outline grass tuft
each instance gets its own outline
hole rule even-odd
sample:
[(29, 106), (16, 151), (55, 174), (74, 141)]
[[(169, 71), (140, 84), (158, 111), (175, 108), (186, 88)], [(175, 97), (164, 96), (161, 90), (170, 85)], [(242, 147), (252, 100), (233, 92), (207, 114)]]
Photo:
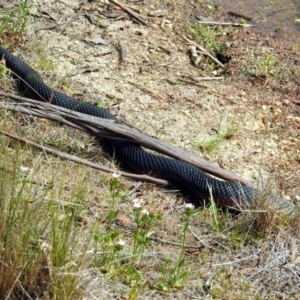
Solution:
[(239, 128), (237, 124), (236, 123), (232, 124), (230, 124), (226, 127), (221, 125), (222, 121), (219, 126), (219, 128), (216, 133), (201, 141), (197, 143), (198, 148), (206, 153), (211, 154), (212, 154), (219, 150), (220, 146), (228, 140), (232, 139), (233, 137), (237, 132)]
[(22, 35), (26, 32), (27, 26), (30, 19), (31, 14), (28, 5), (28, 0), (22, 0), (19, 6), (12, 10), (11, 10), (9, 14), (3, 16), (0, 21), (0, 33), (1, 39), (5, 36), (5, 40), (17, 45), (21, 40)]
[(187, 26), (188, 28), (195, 37), (198, 42), (204, 45), (205, 48), (209, 51), (217, 55), (222, 54), (225, 48), (225, 44), (224, 43), (219, 41), (218, 38), (224, 35), (226, 31), (224, 31), (219, 28), (215, 26), (211, 26), (200, 24), (192, 24), (188, 23)]
[(2, 139), (0, 145), (0, 264), (0, 294), (2, 299), (30, 299), (34, 298), (49, 299), (81, 299), (82, 295), (81, 288), (82, 277), (81, 270), (89, 260), (85, 253), (91, 244), (91, 232), (77, 225), (85, 205), (85, 186), (78, 180), (77, 187), (69, 196), (68, 202), (63, 194), (63, 181), (58, 190), (54, 190), (50, 187), (41, 188), (37, 182), (33, 182), (23, 170), (22, 159), (26, 156), (27, 149), (23, 149), (16, 144), (12, 151), (6, 139)]

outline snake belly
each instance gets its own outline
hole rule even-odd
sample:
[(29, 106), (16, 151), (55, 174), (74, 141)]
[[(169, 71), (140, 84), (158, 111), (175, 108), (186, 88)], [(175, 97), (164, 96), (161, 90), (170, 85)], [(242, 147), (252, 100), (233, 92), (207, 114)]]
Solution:
[[(196, 167), (188, 163), (162, 156), (152, 154), (146, 151), (137, 144), (121, 141), (109, 140), (114, 148), (116, 158), (130, 169), (140, 174), (146, 174), (170, 181), (175, 185), (192, 195), (193, 200), (198, 204), (203, 204), (203, 201), (208, 200), (212, 197), (217, 205), (222, 208), (239, 210), (247, 204), (252, 202), (259, 197), (260, 193), (255, 189), (238, 184), (218, 180), (208, 175)], [(5, 60), (6, 67), (12, 71), (12, 76), (18, 80), (18, 88), (23, 95), (29, 98), (45, 102), (49, 102), (55, 105), (96, 117), (118, 121), (119, 120), (107, 111), (92, 104), (87, 102), (83, 102), (52, 89), (45, 83), (39, 74), (24, 62), (0, 46), (0, 57)], [(292, 204), (275, 196), (271, 196), (271, 201), (277, 205), (284, 207), (291, 208)]]

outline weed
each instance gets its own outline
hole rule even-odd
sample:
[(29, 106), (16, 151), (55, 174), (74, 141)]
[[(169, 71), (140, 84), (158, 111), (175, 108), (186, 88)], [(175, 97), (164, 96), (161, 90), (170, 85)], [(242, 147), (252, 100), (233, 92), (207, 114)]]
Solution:
[[(23, 295), (22, 287), (26, 293), (37, 295), (36, 287), (39, 287), (35, 279), (39, 276), (39, 270), (47, 267), (44, 254), (39, 245), (39, 239), (42, 235), (44, 231), (44, 226), (32, 222), (34, 210), (38, 210), (39, 204), (31, 204), (29, 195), (24, 194), (27, 187), (26, 182), (20, 178), (18, 171), (18, 165), (17, 161), (10, 158), (7, 146), (1, 143), (1, 150), (0, 197), (0, 258), (1, 262), (0, 267), (0, 277), (5, 279), (0, 281), (0, 295)], [(49, 273), (45, 272), (43, 280), (46, 280), (49, 284)], [(46, 284), (44, 290), (50, 292), (51, 287)], [(39, 223), (42, 217), (36, 216), (35, 220)], [(21, 270), (18, 266), (22, 266)]]
[[(50, 72), (54, 70), (54, 61), (49, 56), (49, 54), (43, 44), (39, 43), (35, 43), (31, 46), (35, 48), (35, 53), (38, 53), (37, 57), (34, 58), (34, 60), (36, 64), (36, 68), (42, 71), (46, 72)], [(66, 85), (65, 79), (61, 79), (59, 80), (64, 82), (59, 82), (58, 86), (59, 85), (62, 86)]]
[(227, 140), (231, 139), (236, 133), (238, 130), (238, 126), (235, 124), (230, 124), (227, 128), (223, 129), (221, 129), (221, 122), (219, 127), (220, 127), (217, 132), (217, 133), (211, 136), (207, 139), (202, 142), (198, 142), (198, 147), (203, 151), (207, 153), (213, 153), (218, 150), (221, 145)]
[(207, 141), (205, 143), (199, 144), (199, 146), (198, 147), (203, 151), (207, 153), (211, 153), (215, 152), (224, 141), (224, 139), (222, 135), (220, 134), (216, 134)]
[(11, 83), (10, 70), (5, 67), (5, 62), (1, 62), (0, 60), (0, 80), (3, 91), (4, 90), (9, 89), (7, 88), (11, 87)]
[(23, 0), (19, 6), (15, 9), (11, 11), (9, 15), (5, 15), (1, 18), (0, 25), (0, 36), (7, 36), (10, 38), (15, 38), (24, 33), (26, 29), (28, 22), (30, 18), (30, 11), (28, 7), (28, 0)]
[(142, 272), (140, 270), (141, 265), (143, 265), (145, 259), (144, 255), (146, 247), (150, 243), (150, 239), (153, 229), (161, 218), (163, 213), (159, 210), (155, 212), (144, 207), (144, 201), (140, 198), (132, 200), (132, 210), (128, 217), (136, 224), (133, 235), (133, 245), (128, 248), (128, 253), (126, 253), (126, 243), (121, 234), (113, 225), (116, 220), (119, 213), (117, 208), (117, 204), (120, 200), (125, 198), (127, 194), (121, 187), (121, 183), (119, 174), (114, 173), (110, 183), (110, 193), (112, 200), (107, 216), (108, 224), (108, 230), (102, 235), (98, 234), (94, 235), (95, 246), (94, 251), (102, 255), (100, 259), (96, 259), (96, 266), (110, 278), (114, 279), (121, 278), (131, 287), (130, 294), (131, 299), (135, 299), (143, 287), (145, 283)]
[(275, 75), (276, 72), (274, 67), (276, 63), (276, 61), (274, 57), (270, 55), (269, 55), (262, 61), (261, 65), (258, 66), (259, 71), (263, 74), (266, 74)]
[(158, 289), (162, 291), (169, 291), (173, 289), (177, 289), (183, 287), (184, 284), (188, 277), (189, 272), (184, 270), (185, 268), (185, 246), (186, 234), (188, 230), (192, 217), (197, 216), (193, 206), (189, 204), (186, 204), (185, 217), (183, 223), (183, 228), (181, 236), (181, 249), (178, 261), (172, 268), (170, 259), (164, 261), (161, 271), (162, 275), (157, 286)]
[(209, 222), (212, 227), (216, 232), (220, 233), (228, 223), (229, 215), (229, 214), (222, 211), (223, 210), (219, 208), (214, 200), (211, 187), (209, 187), (210, 199), (210, 205), (208, 208), (209, 214), (210, 212), (210, 216), (208, 219)]
[(214, 5), (208, 4), (206, 6), (209, 11), (215, 11), (216, 9), (216, 7)]
[(216, 27), (199, 24), (194, 25), (190, 24), (187, 24), (187, 25), (189, 29), (193, 34), (198, 42), (204, 45), (207, 50), (212, 52), (216, 54), (222, 54), (225, 48), (225, 44), (223, 42), (217, 41), (219, 37), (224, 35), (224, 31)]
[(107, 232), (104, 234), (94, 233), (94, 252), (97, 254), (99, 251), (99, 246), (101, 250), (101, 255), (100, 259), (96, 257), (96, 265), (102, 272), (107, 273), (110, 277), (114, 278), (118, 274), (121, 263), (121, 252), (123, 249), (124, 245), (123, 241), (120, 237), (120, 232), (112, 227), (117, 218), (119, 211), (117, 208), (118, 201), (126, 196), (125, 192), (122, 190), (121, 186), (120, 175), (114, 172), (110, 181), (110, 195), (112, 200), (107, 214), (108, 228)]
[[(229, 281), (230, 274), (229, 276), (230, 272), (229, 268), (223, 266), (217, 271), (215, 275), (206, 282), (206, 286), (205, 287), (212, 298), (213, 299), (220, 299), (224, 298), (224, 294), (228, 291), (232, 290), (233, 289), (233, 285), (231, 281), (230, 279)], [(243, 282), (238, 284), (241, 295), (243, 295), (243, 292), (249, 290), (249, 285), (246, 285), (248, 284)], [(242, 299), (243, 297), (242, 298), (238, 297), (238, 299)]]
[(256, 61), (252, 67), (247, 67), (247, 73), (253, 76), (258, 77), (268, 77), (269, 75), (274, 76), (276, 76), (278, 72), (278, 71), (276, 68), (277, 61), (276, 60), (272, 55), (268, 55), (263, 59), (257, 59)]
[[(82, 199), (83, 190), (79, 184), (78, 190), (72, 196), (68, 206), (63, 209), (57, 200), (57, 194), (47, 188), (43, 191), (39, 190), (25, 177), (20, 172), (20, 164), (19, 160), (22, 155), (20, 148), (16, 147), (16, 152), (13, 156), (2, 139), (0, 147), (1, 164), (0, 175), (0, 277), (6, 279), (0, 281), (0, 297), (12, 299), (38, 298), (46, 296), (56, 299), (80, 299), (79, 291), (81, 276), (74, 274), (85, 264), (85, 256), (77, 253), (76, 266), (72, 262), (75, 254), (80, 248), (83, 254), (89, 243), (89, 234), (85, 234), (85, 238), (78, 234), (77, 220), (83, 210)], [(86, 240), (82, 247), (82, 239)]]
[(134, 261), (138, 263), (141, 258), (146, 246), (150, 243), (150, 237), (152, 233), (151, 230), (156, 226), (162, 215), (161, 211), (154, 212), (150, 211), (143, 207), (143, 200), (138, 198), (139, 199), (134, 199), (133, 204), (134, 207), (132, 216), (130, 216), (132, 220), (136, 223), (137, 227), (134, 233), (134, 243), (131, 252), (134, 258)]
[(229, 237), (232, 242), (233, 242), (234, 246), (238, 249), (242, 248), (241, 247), (244, 243), (247, 237), (244, 232), (240, 232), (239, 230), (234, 230), (230, 233)]
[(102, 100), (97, 103), (97, 107), (101, 108), (105, 108), (106, 104), (107, 103), (103, 100)]

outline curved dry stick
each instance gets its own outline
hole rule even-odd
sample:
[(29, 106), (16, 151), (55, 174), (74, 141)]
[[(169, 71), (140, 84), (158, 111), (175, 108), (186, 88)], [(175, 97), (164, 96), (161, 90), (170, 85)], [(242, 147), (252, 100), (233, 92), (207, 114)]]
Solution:
[(0, 133), (10, 138), (21, 142), (27, 145), (29, 145), (47, 153), (53, 155), (81, 164), (91, 167), (91, 168), (99, 170), (110, 173), (114, 173), (116, 172), (120, 174), (125, 177), (141, 181), (162, 185), (167, 185), (171, 184), (168, 181), (159, 179), (145, 175), (138, 175), (127, 172), (119, 171), (114, 170), (103, 166), (97, 163), (94, 163), (86, 159), (80, 158), (77, 156), (68, 154), (64, 152), (47, 147), (28, 140), (14, 135), (4, 131), (0, 131)]
[(225, 68), (224, 64), (223, 64), (215, 57), (210, 53), (203, 47), (199, 45), (193, 41), (187, 38), (186, 36), (182, 35), (182, 38), (190, 44), (194, 45), (197, 48), (201, 51), (203, 52), (203, 54), (211, 58), (214, 62), (220, 66), (220, 67)]
[(114, 0), (110, 0), (108, 1), (120, 7), (127, 13), (130, 15), (139, 22), (140, 22), (147, 27), (149, 27), (149, 24), (144, 20), (136, 13), (129, 8), (122, 4)]

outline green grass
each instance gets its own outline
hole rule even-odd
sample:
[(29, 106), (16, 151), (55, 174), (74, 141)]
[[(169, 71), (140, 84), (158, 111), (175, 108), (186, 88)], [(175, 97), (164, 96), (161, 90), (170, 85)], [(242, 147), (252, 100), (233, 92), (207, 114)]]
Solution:
[(203, 45), (206, 49), (207, 50), (217, 55), (218, 54), (222, 54), (225, 48), (225, 44), (219, 40), (220, 37), (224, 35), (225, 31), (215, 26), (211, 26), (200, 24), (187, 24), (188, 29), (189, 29), (199, 43)]
[[(0, 294), (2, 299), (27, 299), (51, 295), (51, 299), (80, 299), (80, 278), (77, 274), (88, 260), (84, 254), (91, 242), (91, 232), (80, 233), (81, 229), (78, 225), (78, 221), (85, 207), (84, 192), (84, 185), (78, 180), (77, 189), (67, 197), (62, 195), (64, 182), (60, 183), (56, 192), (47, 187), (43, 189), (37, 184), (30, 181), (27, 175), (22, 173), (22, 166), (21, 159), (28, 150), (17, 146), (13, 152), (9, 147), (6, 140), (2, 138), (0, 146), (1, 165), (0, 170), (0, 258), (0, 277), (6, 279), (0, 281)], [(62, 202), (69, 202), (65, 207)], [(54, 171), (53, 182), (56, 176)], [(73, 263), (76, 256), (76, 264)], [(61, 201), (58, 199), (66, 199)]]
[[(216, 133), (211, 135), (207, 137), (204, 137), (202, 141), (197, 142), (197, 147), (203, 151), (204, 152), (209, 154), (213, 154), (217, 152), (221, 146), (229, 140), (232, 139), (237, 132), (239, 128), (238, 124), (234, 123), (229, 124), (225, 126), (220, 121), (219, 127)], [(205, 131), (202, 126), (201, 127), (204, 134), (206, 132)]]
[(27, 29), (27, 25), (30, 19), (30, 11), (28, 7), (28, 0), (23, 0), (19, 6), (11, 11), (10, 12), (9, 14), (3, 16), (0, 20), (0, 35), (1, 37), (6, 36), (6, 38), (16, 43), (17, 41), (12, 39), (16, 39), (18, 40), (19, 36), (25, 33)]
[(262, 77), (277, 76), (279, 72), (278, 68), (276, 67), (277, 63), (276, 58), (271, 55), (268, 55), (263, 58), (258, 58), (256, 59), (251, 67), (247, 66), (247, 73), (253, 76), (258, 77)]

